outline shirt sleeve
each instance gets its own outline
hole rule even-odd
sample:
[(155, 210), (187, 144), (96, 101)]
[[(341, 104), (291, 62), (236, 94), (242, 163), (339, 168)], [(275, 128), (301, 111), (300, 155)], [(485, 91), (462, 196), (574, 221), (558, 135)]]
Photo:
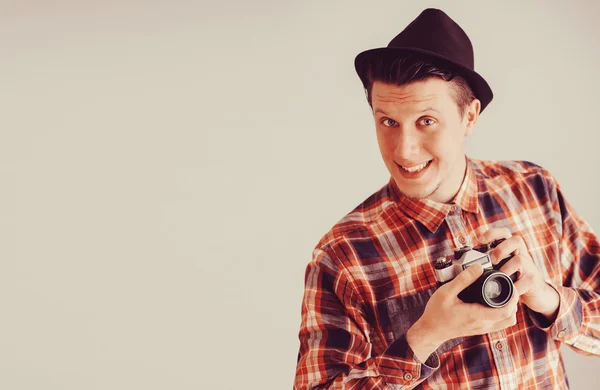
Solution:
[(588, 223), (578, 215), (572, 205), (568, 203), (555, 179), (551, 178), (554, 200), (553, 204), (560, 236), (560, 260), (562, 271), (562, 286), (552, 285), (557, 291), (560, 297), (559, 309), (556, 318), (552, 324), (545, 323), (543, 318), (539, 314), (529, 311), (531, 319), (537, 327), (549, 333), (553, 339), (565, 343), (577, 352), (586, 355), (600, 355), (600, 244), (598, 238)]
[(299, 334), (300, 344), (294, 387), (295, 390), (314, 389), (412, 389), (433, 373), (439, 366), (439, 358), (435, 352), (424, 362), (419, 361), (403, 336), (392, 342), (380, 356), (372, 356), (372, 351), (370, 327), (365, 314), (365, 309), (354, 290), (354, 286), (346, 271), (334, 262), (324, 250), (316, 249), (313, 255), (313, 259), (306, 269), (304, 294), (302, 304), (302, 320)]

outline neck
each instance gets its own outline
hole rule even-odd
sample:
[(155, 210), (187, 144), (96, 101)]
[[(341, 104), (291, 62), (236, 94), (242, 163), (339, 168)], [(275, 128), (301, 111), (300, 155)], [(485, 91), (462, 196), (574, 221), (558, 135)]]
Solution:
[(438, 189), (429, 199), (430, 199), (439, 203), (450, 203), (455, 198), (459, 191), (465, 178), (467, 170), (467, 159), (464, 154), (457, 163), (456, 174), (452, 173), (450, 175), (445, 181), (443, 181)]

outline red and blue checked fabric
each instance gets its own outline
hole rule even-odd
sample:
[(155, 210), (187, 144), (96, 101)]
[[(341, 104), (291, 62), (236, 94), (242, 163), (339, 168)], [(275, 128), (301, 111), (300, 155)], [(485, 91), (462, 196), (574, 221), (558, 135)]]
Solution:
[[(543, 167), (524, 161), (487, 161), (467, 159), (467, 173), (458, 194), (449, 205), (426, 200), (412, 200), (401, 195), (392, 179), (342, 219), (320, 240), (306, 269), (301, 324), (299, 335), (300, 343), (294, 389), (446, 389), (479, 388), (515, 389), (558, 389), (569, 388), (559, 347), (562, 342), (581, 354), (600, 356), (600, 246), (597, 236), (566, 200), (555, 178)], [(547, 324), (525, 306), (519, 304), (516, 325), (499, 332), (447, 341), (423, 363), (416, 358), (405, 338), (406, 331), (420, 317), (429, 298), (437, 287), (432, 261), (443, 256), (452, 256), (454, 249), (467, 245), (476, 246), (478, 237), (489, 228), (507, 227), (513, 234), (522, 236), (543, 277), (560, 293), (560, 306), (555, 323)]]

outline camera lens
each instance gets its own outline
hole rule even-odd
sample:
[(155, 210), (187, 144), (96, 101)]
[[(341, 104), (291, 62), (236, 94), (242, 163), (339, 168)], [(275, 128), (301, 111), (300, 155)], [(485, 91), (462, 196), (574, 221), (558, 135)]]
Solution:
[(495, 307), (501, 307), (507, 304), (513, 293), (513, 284), (511, 279), (503, 273), (499, 272), (488, 273), (488, 276), (483, 281), (481, 291), (483, 299), (488, 306)]
[(484, 287), (484, 295), (490, 299), (495, 299), (499, 297), (502, 291), (501, 286), (501, 285), (497, 280), (490, 280)]
[(468, 303), (478, 302), (489, 307), (497, 308), (505, 306), (511, 299), (514, 290), (512, 281), (509, 276), (499, 271), (491, 269), (486, 269), (483, 273), (473, 284), (469, 286), (458, 295), (459, 298)]

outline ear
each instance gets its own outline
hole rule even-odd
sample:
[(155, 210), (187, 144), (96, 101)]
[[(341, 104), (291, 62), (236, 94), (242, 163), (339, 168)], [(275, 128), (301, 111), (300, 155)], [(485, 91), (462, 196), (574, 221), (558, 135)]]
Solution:
[(477, 121), (480, 112), (481, 104), (478, 99), (473, 99), (470, 104), (466, 107), (463, 119), (463, 123), (465, 124), (465, 136), (469, 136), (472, 132)]

